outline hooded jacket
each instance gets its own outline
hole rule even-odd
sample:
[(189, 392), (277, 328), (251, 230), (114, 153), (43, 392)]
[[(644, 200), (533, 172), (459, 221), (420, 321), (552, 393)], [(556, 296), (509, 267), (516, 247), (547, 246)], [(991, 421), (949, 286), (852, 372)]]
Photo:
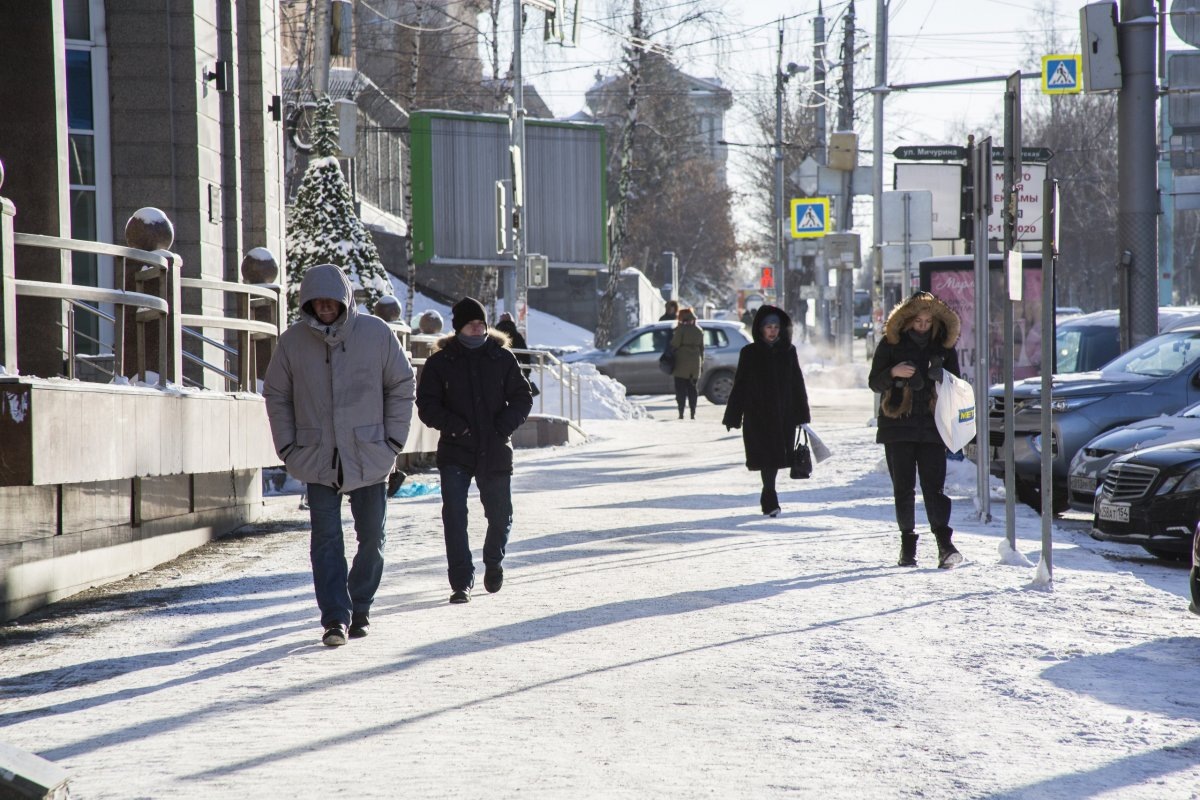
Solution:
[[(937, 431), (933, 412), (937, 397), (937, 382), (929, 378), (930, 362), (941, 358), (943, 369), (960, 377), (960, 369), (955, 345), (958, 341), (961, 325), (958, 315), (946, 304), (928, 292), (918, 292), (892, 310), (884, 325), (884, 337), (875, 350), (868, 380), (871, 389), (881, 394), (877, 442), (940, 442), (941, 438)], [(922, 344), (909, 328), (916, 315), (926, 311), (932, 314), (933, 322), (927, 342)], [(915, 390), (911, 387), (912, 379), (898, 379), (891, 375), (892, 367), (906, 362), (912, 363), (921, 377), (922, 386)]]
[(672, 377), (690, 380), (700, 379), (704, 354), (705, 334), (695, 320), (695, 315), (690, 315), (691, 322), (686, 324), (682, 318), (673, 330), (670, 345), (675, 354), (675, 365), (672, 372)]
[[(794, 450), (797, 426), (812, 421), (805, 384), (796, 349), (792, 343), (793, 326), (790, 317), (780, 308), (763, 304), (755, 314), (752, 331), (753, 341), (740, 351), (733, 387), (724, 412), (723, 423), (727, 428), (742, 428), (747, 468), (751, 470), (785, 469), (790, 466)], [(771, 313), (780, 318), (780, 334), (774, 344), (768, 343), (763, 334), (763, 321)]]
[(512, 434), (525, 422), (532, 408), (531, 389), (514, 354), (506, 346), (508, 337), (490, 329), (483, 345), (476, 349), (466, 348), (453, 333), (440, 339), (422, 369), (416, 399), (419, 417), (429, 427), (440, 431), (437, 453), (437, 466), (458, 465), (473, 471), (511, 473), (513, 468)]
[[(343, 493), (385, 481), (395, 466), (395, 458), (406, 442), (411, 422), (414, 393), (414, 372), (393, 331), (379, 318), (358, 313), (347, 277), (339, 267), (326, 264), (310, 268), (304, 275), (300, 290), (300, 317), (281, 336), (266, 373), (263, 391), (275, 446), (289, 473), (298, 480), (330, 486)], [(311, 301), (322, 298), (338, 300), (343, 311), (331, 325), (323, 324), (312, 309)]]

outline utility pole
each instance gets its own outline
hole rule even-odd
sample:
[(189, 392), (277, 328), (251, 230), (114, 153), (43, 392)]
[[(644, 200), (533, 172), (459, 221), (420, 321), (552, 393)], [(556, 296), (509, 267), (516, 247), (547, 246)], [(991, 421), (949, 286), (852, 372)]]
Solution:
[(330, 47), (329, 28), (330, 6), (328, 0), (313, 0), (313, 89), (317, 97), (328, 94), (328, 82), (330, 63)]
[[(854, 0), (850, 0), (846, 13), (842, 53), (843, 79), (839, 101), (838, 126), (840, 132), (854, 132), (854, 110), (853, 106), (854, 82), (855, 31), (856, 17)], [(854, 292), (853, 268), (841, 267), (838, 271), (838, 348), (848, 363), (853, 359)], [(853, 226), (853, 175), (858, 153), (854, 152), (850, 169), (843, 172), (840, 211), (838, 215), (838, 231), (849, 232)], [(854, 145), (857, 150), (857, 138)]]
[[(814, 87), (816, 100), (815, 121), (815, 158), (820, 166), (827, 166), (826, 137), (827, 122), (826, 117), (825, 20), (821, 3), (819, 0), (817, 13), (814, 19), (814, 49), (813, 53)], [(823, 254), (817, 254), (813, 274), (818, 293), (816, 308), (815, 322), (825, 342), (829, 342), (832, 338), (830, 326), (829, 303), (825, 290), (828, 286), (828, 274)]]
[(510, 295), (507, 291), (510, 282), (506, 280), (506, 305), (510, 309), (519, 330), (524, 334), (526, 330), (528, 290), (526, 221), (524, 217), (525, 165), (526, 158), (525, 137), (525, 110), (523, 98), (523, 82), (521, 54), (523, 27), (523, 13), (522, 0), (513, 0), (514, 20), (513, 70), (514, 76), (512, 118), (512, 141), (510, 150), (512, 169), (512, 216), (514, 232), (514, 279), (511, 283), (513, 291)]
[(775, 255), (775, 285), (777, 305), (787, 313), (786, 274), (787, 266), (784, 262), (783, 233), (783, 166), (784, 162), (782, 134), (783, 92), (786, 79), (783, 69), (783, 50), (784, 30), (782, 20), (779, 21), (775, 91), (776, 98), (774, 157), (775, 206), (774, 233)]
[[(853, 106), (855, 33), (856, 18), (854, 0), (850, 0), (846, 12), (842, 54), (843, 80), (839, 99), (838, 122), (838, 130), (848, 132), (854, 129), (854, 110)], [(842, 212), (839, 216), (838, 227), (839, 231), (849, 231), (853, 226), (853, 218), (852, 169), (843, 175), (842, 186)], [(852, 334), (852, 321), (849, 329)]]
[(884, 102), (888, 92), (887, 84), (888, 0), (876, 0), (875, 84), (872, 90), (873, 98), (873, 173), (872, 177), (873, 211), (873, 244), (872, 257), (873, 273), (871, 283), (871, 301), (873, 325), (873, 340), (877, 342), (882, 334), (882, 324), (884, 315), (883, 272), (882, 258), (883, 232), (882, 196), (883, 192), (883, 168)]
[(1158, 281), (1158, 214), (1155, 60), (1157, 22), (1153, 0), (1121, 0), (1121, 19), (1117, 31), (1122, 79), (1118, 97), (1118, 188), (1117, 269), (1121, 286), (1121, 348), (1126, 350), (1157, 335)]

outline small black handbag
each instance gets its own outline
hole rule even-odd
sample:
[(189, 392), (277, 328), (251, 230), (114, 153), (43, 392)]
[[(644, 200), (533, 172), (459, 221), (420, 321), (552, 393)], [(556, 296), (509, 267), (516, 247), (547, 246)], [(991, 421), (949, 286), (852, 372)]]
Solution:
[(669, 375), (672, 374), (675, 367), (675, 352), (668, 341), (664, 350), (659, 359), (659, 367), (662, 372)]
[(812, 458), (806, 431), (801, 427), (798, 428), (791, 465), (790, 474), (791, 479), (806, 479), (811, 477), (813, 468)]

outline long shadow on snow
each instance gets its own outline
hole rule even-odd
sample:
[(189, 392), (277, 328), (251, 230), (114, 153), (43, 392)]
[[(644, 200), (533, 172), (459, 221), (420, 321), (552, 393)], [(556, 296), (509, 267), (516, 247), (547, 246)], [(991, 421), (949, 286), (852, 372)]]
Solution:
[[(499, 647), (523, 644), (630, 620), (690, 613), (735, 603), (760, 601), (786, 591), (885, 577), (894, 571), (880, 566), (777, 581), (619, 602), (588, 609), (567, 611), (537, 620), (509, 625), (412, 650), (405, 659), (362, 676), (356, 672), (351, 681), (371, 679), (376, 672), (407, 670), (429, 660), (470, 655)], [(739, 637), (580, 671), (531, 684), (515, 690), (495, 693), (392, 722), (383, 723), (231, 764), (221, 765), (186, 777), (198, 780), (251, 768), (273, 760), (285, 759), (385, 734), (450, 713), (580, 679), (640, 665), (747, 642), (825, 629), (937, 604), (993, 596), (995, 592), (973, 592), (950, 598), (931, 600), (881, 612), (828, 621), (805, 627)], [(41, 755), (53, 759), (68, 758), (78, 753), (80, 745)], [(224, 710), (220, 704), (214, 704), (211, 712), (203, 711), (177, 722), (182, 725), (204, 715)], [(291, 688), (287, 694), (322, 690), (326, 683)], [(141, 734), (137, 725), (127, 733), (116, 732), (105, 739)], [(149, 736), (161, 732), (162, 723), (144, 733)]]
[[(1200, 702), (1185, 676), (1194, 676), (1196, 664), (1200, 662), (1200, 637), (1171, 637), (1108, 653), (1078, 657), (1043, 670), (1042, 677), (1068, 692), (1091, 696), (1106, 704), (1170, 718), (1200, 721)], [(1051, 777), (1035, 783), (987, 796), (987, 800), (1028, 800), (1049, 797), (1085, 800), (1101, 793), (1113, 794), (1125, 786), (1153, 785), (1156, 778), (1195, 767), (1200, 759), (1200, 736), (1187, 741), (1117, 759), (1087, 771)]]
[[(541, 619), (507, 625), (413, 649), (396, 662), (363, 671), (360, 664), (354, 664), (338, 685), (348, 688), (377, 676), (411, 668), (429, 661), (479, 653), (495, 648), (542, 641), (568, 634), (632, 620), (687, 614), (729, 604), (763, 600), (787, 590), (887, 576), (887, 570), (876, 567), (824, 574), (815, 580), (804, 577), (654, 597), (616, 601), (596, 607), (559, 612)], [(259, 696), (236, 703), (225, 697), (198, 710), (167, 718), (144, 721), (67, 746), (39, 752), (42, 757), (52, 760), (68, 759), (90, 751), (94, 747), (108, 747), (220, 717), (223, 712), (249, 705), (260, 705), (313, 692), (328, 692), (329, 681), (323, 677), (275, 692), (274, 698)], [(14, 714), (6, 722), (41, 718), (53, 714), (73, 712), (207, 679), (226, 679), (235, 672), (274, 663), (298, 653), (296, 643), (290, 641), (212, 668), (145, 687), (107, 694)], [(101, 666), (119, 665), (125, 672), (159, 666), (170, 653), (101, 660)], [(214, 644), (211, 649), (243, 646), (246, 642), (275, 635), (273, 631), (259, 630), (242, 641)], [(179, 655), (179, 661), (200, 652)]]

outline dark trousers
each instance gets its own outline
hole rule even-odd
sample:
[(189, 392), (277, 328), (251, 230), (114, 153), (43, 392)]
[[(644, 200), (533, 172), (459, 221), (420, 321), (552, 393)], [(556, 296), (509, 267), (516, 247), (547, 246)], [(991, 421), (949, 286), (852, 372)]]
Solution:
[(893, 486), (896, 518), (900, 532), (915, 532), (915, 489), (918, 475), (930, 528), (935, 533), (951, 531), (949, 524), (951, 509), (951, 502), (944, 492), (946, 472), (946, 449), (942, 441), (932, 442), (897, 442), (885, 444), (885, 455)]
[(499, 565), (504, 558), (513, 518), (511, 495), (511, 475), (504, 473), (475, 473), (459, 465), (447, 465), (439, 468), (441, 478), (442, 514), (450, 587), (455, 591), (472, 588), (473, 584), (474, 568), (468, 534), (468, 490), (474, 478), (488, 523), (483, 548), (484, 565)]
[(382, 576), (387, 501), (386, 481), (348, 492), (358, 546), (352, 564), (347, 572), (341, 512), (342, 495), (331, 487), (313, 483), (306, 484), (311, 523), (310, 554), (315, 592), (323, 628), (338, 623), (349, 626), (353, 612), (369, 613)]
[(676, 399), (679, 413), (682, 419), (686, 401), (689, 406), (692, 418), (694, 418), (698, 398), (697, 389), (697, 379), (692, 379), (675, 377), (674, 382)]

